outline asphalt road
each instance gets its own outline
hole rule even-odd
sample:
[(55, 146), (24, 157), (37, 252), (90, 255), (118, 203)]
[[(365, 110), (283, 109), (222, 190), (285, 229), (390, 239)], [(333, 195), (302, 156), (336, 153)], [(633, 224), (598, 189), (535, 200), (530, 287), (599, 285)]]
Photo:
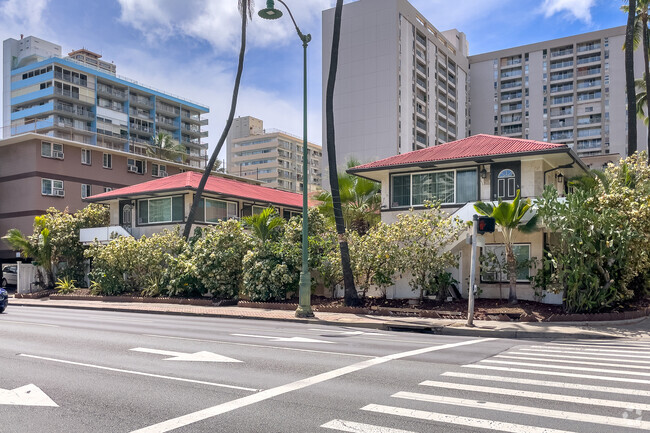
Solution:
[(650, 340), (578, 341), (536, 341), (439, 336), (277, 322), (10, 306), (0, 317), (0, 432), (24, 433), (123, 432), (318, 432), (403, 433), (504, 431), (522, 433), (622, 433), (650, 431)]

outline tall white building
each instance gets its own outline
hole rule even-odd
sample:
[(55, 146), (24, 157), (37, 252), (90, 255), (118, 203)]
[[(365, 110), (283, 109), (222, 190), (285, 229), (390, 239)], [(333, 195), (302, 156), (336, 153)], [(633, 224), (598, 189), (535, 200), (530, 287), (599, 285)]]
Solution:
[[(440, 32), (406, 0), (361, 0), (344, 5), (342, 20), (334, 111), (336, 134), (337, 162), (342, 167), (352, 156), (363, 163), (465, 137), (468, 130), (468, 45), (464, 34), (456, 30)], [(323, 11), (322, 69), (323, 73), (323, 113), (325, 113), (325, 95), (331, 50), (334, 9)], [(323, 149), (327, 142), (325, 119), (323, 115)]]
[[(470, 56), (471, 98), (470, 118), (472, 134), (482, 133), (568, 144), (581, 156), (615, 154), (626, 155), (627, 131), (624, 50), (625, 26), (613, 28), (476, 55)], [(638, 149), (647, 149), (647, 130), (642, 121), (638, 121)], [(635, 52), (635, 77), (643, 76), (643, 56), (640, 49)]]

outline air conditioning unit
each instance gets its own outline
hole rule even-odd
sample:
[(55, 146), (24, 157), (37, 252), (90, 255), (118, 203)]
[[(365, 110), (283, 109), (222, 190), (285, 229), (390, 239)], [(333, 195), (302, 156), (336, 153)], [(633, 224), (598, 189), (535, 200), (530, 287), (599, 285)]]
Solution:
[(129, 165), (128, 168), (128, 172), (138, 173), (139, 171), (137, 166), (133, 165)]
[(54, 153), (53, 151), (53, 158), (60, 159), (64, 159), (64, 152), (59, 151), (55, 151)]
[(159, 176), (162, 177), (167, 177), (169, 174), (165, 171), (159, 171)]
[(61, 189), (56, 189), (58, 190), (53, 190), (53, 194), (54, 196), (63, 197), (65, 196), (65, 191)]

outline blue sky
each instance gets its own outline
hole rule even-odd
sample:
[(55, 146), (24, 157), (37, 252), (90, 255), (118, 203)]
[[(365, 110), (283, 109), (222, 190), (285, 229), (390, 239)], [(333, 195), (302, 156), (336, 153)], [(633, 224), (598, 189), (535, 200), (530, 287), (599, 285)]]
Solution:
[[(61, 45), (64, 53), (83, 47), (101, 53), (105, 59), (117, 63), (117, 73), (209, 106), (209, 141), (211, 150), (220, 136), (229, 108), (239, 46), (240, 23), (235, 0), (0, 0), (0, 38), (34, 35)], [(620, 0), (445, 0), (409, 0), (439, 30), (455, 28), (466, 33), (471, 55), (625, 24), (625, 15), (619, 11)], [(248, 46), (237, 115), (250, 115), (263, 119), (266, 128), (276, 128), (300, 135), (302, 130), (302, 47), (287, 15), (278, 21), (263, 21), (255, 14), (248, 33)], [(313, 39), (309, 46), (308, 116), (310, 141), (321, 144), (321, 10), (334, 6), (335, 0), (286, 0), (303, 32), (312, 34)], [(256, 0), (256, 11), (265, 6), (266, 0)]]

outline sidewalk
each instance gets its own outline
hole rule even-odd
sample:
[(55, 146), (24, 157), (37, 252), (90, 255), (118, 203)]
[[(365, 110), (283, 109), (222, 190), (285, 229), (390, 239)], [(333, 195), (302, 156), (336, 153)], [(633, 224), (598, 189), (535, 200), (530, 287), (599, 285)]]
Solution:
[(314, 319), (297, 319), (292, 311), (288, 311), (231, 306), (223, 307), (143, 303), (63, 300), (37, 299), (19, 299), (11, 298), (8, 313), (14, 308), (21, 306), (29, 306), (127, 312), (138, 312), (158, 314), (189, 315), (211, 317), (270, 320), (276, 320), (323, 325), (348, 326), (375, 329), (433, 333), (443, 335), (469, 336), (503, 338), (565, 338), (569, 339), (642, 338), (650, 338), (650, 318), (644, 318), (613, 322), (525, 323), (490, 321), (475, 321), (475, 328), (467, 328), (464, 320), (454, 320), (396, 317), (317, 312)]

